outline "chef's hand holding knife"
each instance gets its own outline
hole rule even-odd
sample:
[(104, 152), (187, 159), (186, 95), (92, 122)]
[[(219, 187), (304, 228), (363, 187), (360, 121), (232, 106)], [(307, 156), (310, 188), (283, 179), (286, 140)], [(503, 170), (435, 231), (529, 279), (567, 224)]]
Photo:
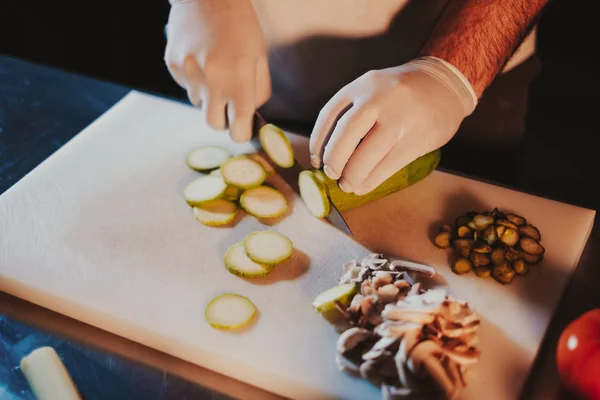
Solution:
[(271, 86), (266, 46), (264, 37), (252, 4), (246, 0), (170, 0), (171, 8), (168, 20), (167, 33), (168, 40), (165, 52), (165, 63), (176, 83), (186, 90), (191, 103), (202, 108), (206, 123), (214, 129), (222, 130), (228, 127), (231, 131), (232, 139), (237, 142), (245, 142), (251, 139), (253, 117), (255, 110), (267, 101), (271, 94)]
[[(453, 66), (438, 58), (420, 57), (399, 66), (367, 72), (338, 91), (321, 110), (310, 138), (311, 163), (316, 168), (322, 168), (330, 178), (338, 180), (342, 190), (360, 195), (367, 194), (396, 172), (419, 157), (444, 145), (452, 138), (465, 117), (471, 114), (477, 103), (477, 96), (467, 79)], [(190, 101), (196, 105), (202, 104), (207, 122), (212, 128), (223, 129), (227, 126), (225, 116), (227, 111), (232, 138), (236, 143), (250, 140), (253, 112), (269, 99), (271, 92), (266, 43), (256, 14), (249, 0), (170, 0), (172, 5), (168, 25), (168, 42), (165, 55), (165, 61), (175, 81), (187, 90)]]

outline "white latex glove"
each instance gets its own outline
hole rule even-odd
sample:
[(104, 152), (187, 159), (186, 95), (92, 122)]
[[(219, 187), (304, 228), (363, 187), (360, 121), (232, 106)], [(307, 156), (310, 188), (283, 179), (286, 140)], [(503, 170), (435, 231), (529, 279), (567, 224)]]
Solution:
[(167, 44), (165, 52), (165, 62), (174, 80), (187, 91), (190, 102), (196, 106), (202, 106), (206, 123), (215, 129), (222, 130), (229, 126), (233, 141), (244, 142), (250, 140), (253, 114), (255, 110), (267, 101), (271, 94), (271, 86), (266, 47), (266, 43), (253, 6), (249, 0), (171, 0), (171, 7), (167, 28)]
[(477, 103), (477, 97), (470, 84), (462, 73), (445, 61), (431, 57), (423, 57), (394, 68), (369, 71), (340, 90), (321, 110), (310, 138), (311, 163), (316, 168), (323, 166), (325, 174), (333, 179), (339, 179), (339, 186), (343, 191), (363, 195), (374, 189), (396, 172), (419, 157), (444, 145), (454, 136), (464, 118), (472, 113)]

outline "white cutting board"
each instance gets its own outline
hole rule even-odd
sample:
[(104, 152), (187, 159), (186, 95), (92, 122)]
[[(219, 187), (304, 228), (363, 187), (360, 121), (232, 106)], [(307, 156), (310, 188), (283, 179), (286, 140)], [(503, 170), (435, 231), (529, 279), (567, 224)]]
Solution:
[[(298, 197), (281, 181), (274, 182), (287, 194), (293, 213), (269, 228), (247, 215), (232, 229), (207, 228), (196, 221), (181, 195), (181, 188), (197, 175), (184, 164), (185, 155), (194, 147), (210, 143), (226, 146), (235, 154), (254, 150), (250, 145), (234, 145), (226, 133), (212, 131), (203, 125), (200, 112), (182, 104), (132, 92), (0, 197), (0, 290), (4, 291), (178, 357), (288, 397), (363, 399), (380, 397), (378, 388), (337, 370), (334, 360), (337, 332), (310, 308), (316, 294), (337, 283), (344, 262), (375, 251), (430, 264), (438, 270), (437, 284), (445, 285), (452, 294), (469, 302), (482, 315), (481, 340), (482, 359), (471, 374), (463, 398), (513, 399), (520, 393), (550, 319), (592, 228), (594, 212), (436, 171), (416, 185), (344, 214), (356, 236), (350, 238), (321, 220), (311, 217)], [(457, 277), (448, 270), (450, 252), (432, 246), (430, 236), (442, 220), (450, 222), (467, 210), (491, 210), (494, 206), (521, 214), (539, 228), (547, 251), (544, 263), (535, 267), (526, 278), (518, 278), (509, 287), (471, 276)], [(298, 250), (292, 261), (276, 270), (271, 278), (254, 283), (231, 275), (222, 266), (223, 251), (254, 230), (272, 228), (290, 237)], [(250, 297), (261, 312), (252, 328), (241, 333), (226, 333), (210, 328), (203, 318), (203, 309), (212, 296), (229, 290)], [(291, 135), (300, 160), (306, 165), (307, 139)]]

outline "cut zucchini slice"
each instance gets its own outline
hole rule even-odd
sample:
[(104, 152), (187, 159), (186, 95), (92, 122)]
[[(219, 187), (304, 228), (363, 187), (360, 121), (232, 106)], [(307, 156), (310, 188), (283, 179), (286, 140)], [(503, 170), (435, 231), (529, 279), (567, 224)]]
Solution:
[(262, 264), (271, 265), (275, 265), (286, 260), (291, 256), (293, 249), (293, 243), (289, 238), (282, 234), (274, 231), (267, 230), (252, 233), (245, 238), (244, 245), (245, 252), (252, 261)]
[(245, 155), (245, 156), (261, 164), (265, 170), (267, 174), (267, 176), (272, 176), (276, 173), (273, 167), (265, 157), (258, 153), (249, 153)]
[(186, 160), (187, 165), (191, 168), (197, 171), (205, 171), (214, 169), (219, 167), (231, 157), (229, 151), (219, 146), (210, 145), (197, 148), (188, 153)]
[(238, 188), (231, 186), (229, 186), (226, 190), (223, 196), (223, 199), (229, 200), (234, 202), (238, 200), (242, 192), (242, 190)]
[(309, 170), (305, 170), (300, 173), (298, 182), (301, 198), (310, 212), (317, 218), (324, 218), (330, 213), (330, 204), (325, 184), (316, 177), (313, 172)]
[(256, 313), (257, 308), (253, 302), (246, 297), (235, 293), (224, 293), (212, 299), (207, 305), (205, 309), (205, 317), (207, 321), (213, 328), (226, 330), (237, 329), (244, 327), (252, 320)]
[(277, 165), (283, 168), (290, 168), (294, 163), (294, 153), (291, 145), (287, 137), (281, 129), (272, 124), (266, 124), (260, 129), (259, 136), (260, 142), (262, 147), (272, 161)]
[(243, 189), (248, 189), (260, 186), (267, 179), (267, 173), (264, 167), (260, 163), (245, 156), (237, 156), (231, 158), (220, 167), (220, 172), (226, 184)]
[(352, 298), (357, 291), (356, 284), (352, 283), (345, 283), (333, 287), (323, 292), (316, 297), (313, 302), (312, 305), (317, 312), (324, 313), (330, 311), (336, 308), (336, 302), (338, 302), (345, 306), (349, 304)]
[(224, 257), (224, 263), (227, 270), (231, 273), (238, 276), (246, 278), (254, 278), (263, 277), (269, 274), (271, 268), (266, 265), (252, 261), (245, 252), (244, 243), (240, 242), (229, 247), (226, 251)]
[[(234, 202), (238, 200), (243, 190), (234, 186), (228, 186), (222, 198), (226, 200), (234, 201)], [(215, 176), (222, 177), (220, 170), (221, 169), (216, 169), (212, 171), (211, 171), (209, 175)]]
[(195, 218), (203, 224), (212, 227), (226, 225), (233, 221), (237, 213), (237, 207), (235, 203), (224, 199), (217, 199), (198, 206), (194, 207)]
[(282, 193), (275, 189), (267, 186), (260, 186), (260, 187), (249, 189), (243, 192), (240, 198), (240, 204), (243, 209), (250, 214), (258, 218), (275, 218), (284, 214), (287, 210), (288, 205), (286, 200)]
[(221, 198), (224, 194), (227, 188), (227, 186), (222, 178), (210, 175), (204, 175), (194, 180), (186, 185), (183, 190), (183, 195), (188, 204), (192, 206), (197, 206), (202, 205), (207, 202)]

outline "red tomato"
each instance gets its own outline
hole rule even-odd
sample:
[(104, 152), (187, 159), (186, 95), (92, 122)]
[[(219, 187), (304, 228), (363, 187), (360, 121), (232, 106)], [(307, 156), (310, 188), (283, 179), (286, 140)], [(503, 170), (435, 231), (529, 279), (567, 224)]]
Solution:
[(585, 313), (573, 321), (565, 328), (560, 337), (557, 346), (556, 360), (559, 373), (563, 385), (573, 393), (585, 399), (600, 400), (600, 307)]

